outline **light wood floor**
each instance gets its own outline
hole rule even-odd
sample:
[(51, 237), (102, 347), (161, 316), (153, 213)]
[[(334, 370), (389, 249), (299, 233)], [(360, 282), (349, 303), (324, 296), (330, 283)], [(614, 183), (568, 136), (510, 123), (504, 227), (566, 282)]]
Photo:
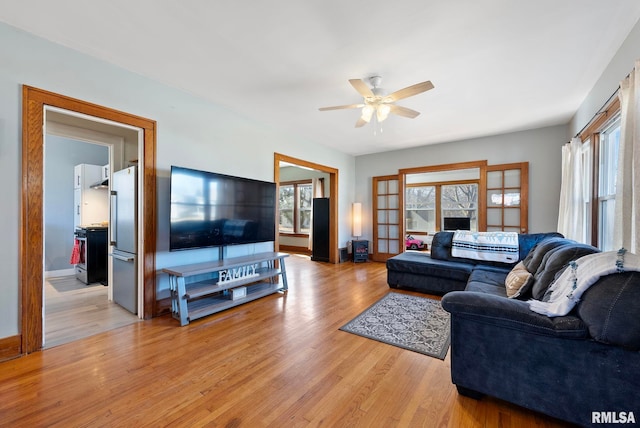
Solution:
[(138, 317), (117, 304), (109, 301), (107, 296), (108, 288), (100, 284), (86, 285), (72, 276), (48, 278), (45, 282), (44, 293), (45, 297), (44, 324), (45, 338), (44, 347), (49, 348), (107, 331), (116, 328), (138, 322)]
[(554, 427), (568, 426), (544, 416), (486, 396), (479, 401), (459, 396), (451, 383), (449, 354), (444, 361), (337, 330), (388, 292), (385, 266), (381, 263), (344, 263), (337, 265), (313, 262), (301, 256), (287, 258), (289, 293), (277, 294), (196, 321), (184, 327), (168, 316), (129, 325), (0, 364), (0, 426), (67, 426), (276, 427)]

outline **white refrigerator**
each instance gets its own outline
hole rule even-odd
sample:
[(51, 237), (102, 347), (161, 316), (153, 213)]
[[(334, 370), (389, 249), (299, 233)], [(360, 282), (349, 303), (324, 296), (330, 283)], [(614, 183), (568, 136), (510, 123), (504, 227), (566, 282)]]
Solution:
[(110, 234), (110, 243), (113, 247), (112, 257), (113, 261), (113, 270), (112, 281), (114, 301), (132, 313), (137, 313), (138, 301), (137, 272), (137, 177), (135, 165), (113, 173), (111, 181), (110, 203), (111, 211)]

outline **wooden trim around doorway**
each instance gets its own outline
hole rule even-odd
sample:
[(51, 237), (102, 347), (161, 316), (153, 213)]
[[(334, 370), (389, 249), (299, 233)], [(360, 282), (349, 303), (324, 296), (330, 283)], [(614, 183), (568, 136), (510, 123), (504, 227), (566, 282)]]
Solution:
[(156, 125), (155, 121), (25, 85), (23, 89), (22, 185), (20, 244), (21, 328), (22, 341), (20, 353), (25, 354), (40, 350), (43, 342), (43, 214), (44, 155), (43, 150), (44, 138), (43, 134), (45, 106), (51, 106), (144, 129), (144, 189), (142, 189), (143, 207), (145, 217), (143, 234), (144, 244), (144, 253), (139, 257), (144, 267), (143, 293), (144, 297), (144, 310), (143, 317), (147, 319), (155, 315), (156, 287), (155, 259), (156, 245)]
[[(338, 173), (338, 169), (298, 159), (278, 153), (274, 153), (274, 181), (276, 184), (276, 189), (279, 189), (279, 164), (281, 161), (291, 163), (300, 166), (328, 173), (330, 177), (329, 192), (330, 212), (329, 231), (330, 229), (329, 244), (329, 263), (339, 263), (338, 250)], [(276, 252), (279, 248), (279, 241), (278, 234), (276, 234)], [(276, 219), (279, 218), (276, 212)]]
[(12, 336), (0, 339), (0, 362), (20, 356), (21, 342), (21, 335)]

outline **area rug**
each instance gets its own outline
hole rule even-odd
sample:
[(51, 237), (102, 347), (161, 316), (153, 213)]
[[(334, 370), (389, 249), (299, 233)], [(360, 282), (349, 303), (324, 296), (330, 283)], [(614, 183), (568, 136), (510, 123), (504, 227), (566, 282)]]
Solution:
[(441, 359), (445, 359), (450, 343), (450, 314), (442, 309), (440, 302), (429, 298), (390, 292), (351, 321), (340, 328), (340, 330)]

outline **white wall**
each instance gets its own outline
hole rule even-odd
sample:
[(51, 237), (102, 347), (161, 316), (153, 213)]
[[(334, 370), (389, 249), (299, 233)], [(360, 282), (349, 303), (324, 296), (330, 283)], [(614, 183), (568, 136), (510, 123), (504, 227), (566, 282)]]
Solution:
[(443, 144), (429, 145), (416, 148), (378, 154), (360, 156), (356, 157), (356, 194), (358, 198), (354, 202), (363, 202), (363, 228), (365, 235), (363, 239), (372, 239), (372, 199), (371, 178), (377, 176), (396, 174), (399, 169), (470, 161), (487, 160), (490, 165), (525, 161), (529, 161), (529, 232), (555, 231), (557, 227), (558, 204), (561, 174), (561, 146), (566, 142), (567, 126), (556, 126)]
[[(0, 213), (0, 277), (0, 339), (19, 334), (19, 248), (21, 180), (22, 84), (28, 85), (124, 111), (154, 120), (158, 123), (157, 145), (158, 203), (157, 207), (158, 239), (157, 268), (193, 262), (217, 256), (215, 250), (199, 250), (170, 253), (168, 249), (169, 173), (171, 164), (269, 181), (273, 180), (274, 152), (339, 169), (339, 217), (347, 219), (350, 202), (353, 198), (354, 158), (323, 146), (285, 134), (266, 125), (248, 119), (190, 94), (174, 89), (0, 23), (0, 142), (0, 180), (3, 184), (2, 196), (4, 205)], [(339, 222), (339, 246), (345, 246), (349, 237), (348, 222)], [(230, 256), (240, 252), (262, 251), (261, 245), (230, 249)], [(159, 293), (162, 298), (167, 290), (164, 277), (159, 275)]]

